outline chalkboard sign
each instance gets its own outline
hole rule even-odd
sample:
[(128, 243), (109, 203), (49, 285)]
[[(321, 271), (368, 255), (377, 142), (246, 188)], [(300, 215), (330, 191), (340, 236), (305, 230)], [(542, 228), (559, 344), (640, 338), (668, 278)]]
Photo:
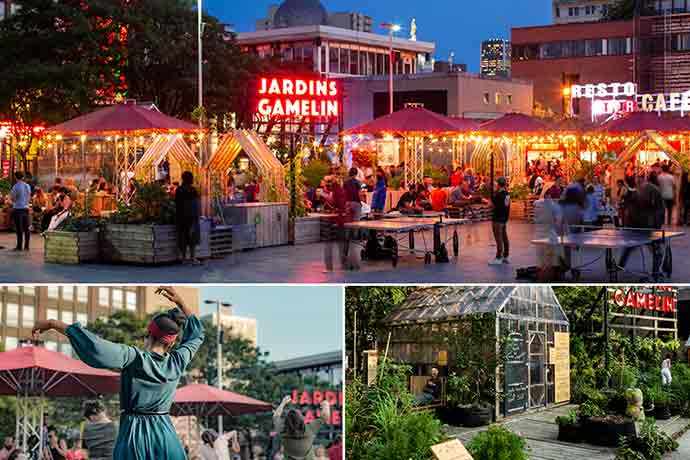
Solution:
[(460, 441), (456, 439), (433, 446), (431, 447), (435, 460), (473, 460), (473, 458)]

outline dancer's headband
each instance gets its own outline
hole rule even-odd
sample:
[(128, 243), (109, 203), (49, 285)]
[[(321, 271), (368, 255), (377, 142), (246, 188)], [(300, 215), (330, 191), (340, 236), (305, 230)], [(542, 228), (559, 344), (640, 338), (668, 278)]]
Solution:
[(149, 323), (148, 330), (149, 333), (154, 339), (167, 345), (171, 345), (176, 341), (178, 334), (168, 334), (161, 330), (159, 326), (156, 324), (155, 319)]

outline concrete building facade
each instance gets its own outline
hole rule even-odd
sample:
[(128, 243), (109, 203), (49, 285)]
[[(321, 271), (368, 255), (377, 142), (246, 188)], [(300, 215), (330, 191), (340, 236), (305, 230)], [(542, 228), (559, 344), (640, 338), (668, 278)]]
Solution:
[[(454, 73), (429, 73), (414, 75), (396, 76), (394, 83), (394, 102), (395, 110), (400, 110), (408, 104), (422, 104), (425, 108), (444, 115), (480, 119), (493, 119), (512, 112), (531, 114), (533, 107), (532, 83), (526, 81), (483, 78), (475, 74), (452, 72)], [(388, 113), (388, 79), (384, 77), (344, 79), (344, 124), (346, 129), (372, 120)]]
[(615, 0), (553, 0), (552, 5), (553, 23), (557, 24), (576, 23), (598, 21), (604, 18), (607, 14), (611, 5), (615, 3)]
[[(232, 307), (221, 307), (220, 322), (225, 332), (248, 340), (255, 346), (258, 344), (258, 333), (257, 320), (253, 318), (239, 316), (234, 314)], [(202, 319), (211, 321), (212, 324), (218, 325), (218, 315), (215, 311), (214, 313), (203, 316)]]
[[(30, 338), (32, 328), (36, 320), (49, 319), (58, 319), (69, 324), (79, 322), (87, 326), (99, 319), (104, 319), (118, 311), (129, 311), (141, 317), (170, 307), (170, 303), (155, 294), (155, 287), (66, 285), (30, 286), (0, 286), (0, 344), (7, 350), (16, 348), (20, 340)], [(72, 351), (68, 341), (54, 332), (43, 336), (46, 348), (71, 355)], [(177, 287), (177, 291), (193, 311), (199, 312), (199, 294), (197, 288), (185, 287)]]

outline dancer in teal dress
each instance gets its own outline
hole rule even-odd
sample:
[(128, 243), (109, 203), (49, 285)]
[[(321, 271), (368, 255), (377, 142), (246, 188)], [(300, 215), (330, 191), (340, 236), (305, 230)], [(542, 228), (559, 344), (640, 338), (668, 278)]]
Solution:
[[(176, 304), (178, 308), (156, 315), (149, 324), (144, 348), (109, 342), (98, 337), (78, 323), (70, 325), (54, 320), (42, 320), (35, 323), (34, 336), (49, 330), (55, 330), (68, 338), (75, 353), (86, 363), (95, 368), (116, 370), (121, 372), (120, 404), (121, 408), (120, 427), (114, 453), (114, 460), (186, 460), (186, 455), (168, 413), (173, 402), (175, 392), (179, 381), (204, 339), (203, 327), (198, 318), (194, 316), (174, 289), (162, 286), (156, 292)], [(179, 344), (174, 346), (179, 336)]]

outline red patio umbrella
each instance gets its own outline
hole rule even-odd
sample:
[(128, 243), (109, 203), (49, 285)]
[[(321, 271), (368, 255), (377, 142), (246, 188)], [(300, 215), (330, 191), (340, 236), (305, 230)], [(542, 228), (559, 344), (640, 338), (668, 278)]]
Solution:
[(646, 131), (653, 131), (669, 133), (690, 131), (690, 122), (688, 118), (683, 118), (675, 116), (671, 117), (664, 117), (655, 112), (632, 112), (606, 122), (599, 127), (597, 131), (612, 134), (635, 133)]
[(143, 133), (194, 132), (200, 130), (197, 125), (166, 115), (156, 110), (129, 103), (105, 107), (52, 127), (47, 130), (47, 134), (59, 134), (65, 136), (88, 134), (111, 135), (120, 135), (132, 133)]
[(497, 119), (486, 122), (480, 125), (479, 131), (488, 133), (501, 134), (538, 133), (549, 131), (548, 125), (544, 122), (531, 116), (518, 113), (509, 113)]
[(62, 353), (52, 351), (42, 347), (28, 346), (0, 353), (0, 395), (15, 395), (37, 397), (69, 397), (83, 396), (94, 397), (100, 395), (119, 393), (120, 377), (117, 373), (93, 368), (80, 361), (69, 357)]
[(410, 107), (395, 112), (376, 119), (370, 122), (349, 129), (344, 132), (345, 135), (362, 134), (367, 134), (374, 135), (386, 133), (395, 133), (404, 136), (419, 134), (433, 134), (454, 133), (472, 131), (469, 127), (475, 128), (474, 124), (458, 121), (464, 119), (453, 119), (420, 107)]
[(242, 395), (203, 384), (191, 384), (178, 389), (170, 413), (174, 416), (217, 416), (222, 415), (231, 416), (272, 411), (272, 405), (268, 403)]

